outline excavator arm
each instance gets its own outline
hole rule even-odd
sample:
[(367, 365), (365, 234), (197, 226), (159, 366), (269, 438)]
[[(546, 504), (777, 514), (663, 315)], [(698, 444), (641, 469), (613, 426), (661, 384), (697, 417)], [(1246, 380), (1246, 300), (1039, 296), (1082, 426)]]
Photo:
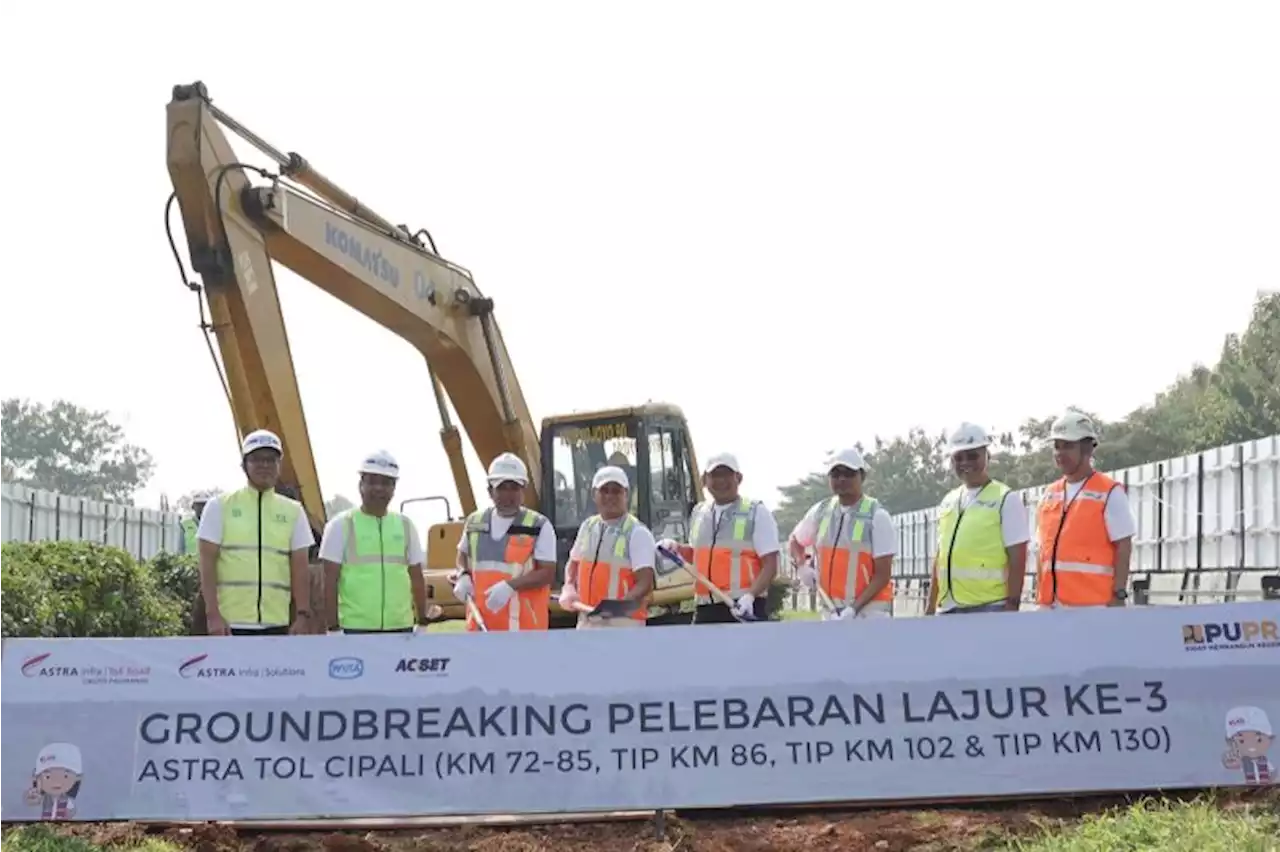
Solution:
[[(176, 87), (167, 109), (167, 160), (195, 271), (201, 275), (238, 434), (265, 427), (279, 433), (285, 447), (283, 483), (297, 489), (314, 528), (323, 528), (325, 511), (271, 264), (273, 259), (412, 344), (424, 357), (443, 426), (441, 433), (464, 513), (476, 508), (462, 453), (461, 436), (445, 404), (446, 394), (484, 463), (505, 450), (518, 454), (530, 468), (529, 503), (536, 506), (542, 481), (539, 439), (493, 313), (493, 301), (483, 296), (467, 270), (440, 257), (429, 244), (372, 212), (316, 171), (300, 155), (277, 150), (213, 106), (202, 83)], [(235, 133), (273, 161), (276, 173), (236, 161), (224, 129)], [(388, 416), (388, 412), (368, 412), (353, 387), (351, 416)], [(246, 173), (257, 174), (261, 180), (253, 184)]]

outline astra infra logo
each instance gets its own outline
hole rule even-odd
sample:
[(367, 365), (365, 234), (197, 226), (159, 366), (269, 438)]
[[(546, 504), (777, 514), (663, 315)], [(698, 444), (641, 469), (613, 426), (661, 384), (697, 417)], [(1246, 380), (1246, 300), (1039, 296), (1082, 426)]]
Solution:
[[(52, 676), (58, 676), (63, 673), (61, 667), (43, 665), (51, 656), (51, 652), (47, 652), (30, 657), (23, 662), (21, 669), (22, 673), (25, 677)], [(66, 673), (75, 674), (74, 668)]]

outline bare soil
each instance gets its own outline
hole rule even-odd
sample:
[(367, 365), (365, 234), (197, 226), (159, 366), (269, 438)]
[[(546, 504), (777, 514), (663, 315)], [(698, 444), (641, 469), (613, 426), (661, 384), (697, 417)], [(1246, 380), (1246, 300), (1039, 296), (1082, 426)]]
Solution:
[[(839, 850), (843, 852), (927, 852), (1000, 848), (1004, 839), (1074, 822), (1084, 815), (1130, 804), (1138, 797), (1107, 797), (938, 808), (779, 811), (746, 814), (722, 811), (690, 818), (667, 815), (664, 838), (657, 838), (654, 822), (638, 820), (499, 828), (475, 825), (444, 828), (387, 830), (371, 832), (337, 831), (244, 831), (223, 823), (161, 828), (128, 823), (62, 824), (57, 830), (106, 846), (132, 846), (149, 835), (164, 837), (193, 852), (455, 852), (587, 852), (591, 850), (628, 850), (634, 852), (787, 852), (805, 850)], [(1280, 789), (1221, 792), (1212, 795), (1220, 807), (1228, 809), (1251, 803), (1280, 809)], [(1170, 794), (1167, 799), (1190, 800), (1195, 794)]]

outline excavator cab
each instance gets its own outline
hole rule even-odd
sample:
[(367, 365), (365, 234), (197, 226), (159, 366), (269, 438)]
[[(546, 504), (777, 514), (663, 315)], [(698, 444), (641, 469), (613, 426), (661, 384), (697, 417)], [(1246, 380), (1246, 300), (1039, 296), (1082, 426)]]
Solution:
[[(650, 403), (634, 407), (545, 418), (540, 431), (542, 470), (540, 511), (550, 519), (558, 535), (557, 588), (563, 579), (569, 553), (581, 523), (596, 512), (591, 483), (596, 470), (608, 464), (623, 468), (630, 482), (630, 511), (651, 529), (656, 539), (667, 537), (685, 540), (687, 519), (700, 494), (700, 483), (687, 423), (679, 407), (663, 403)], [(691, 582), (687, 576), (661, 565), (651, 609), (657, 617), (672, 616), (682, 599), (689, 597)]]

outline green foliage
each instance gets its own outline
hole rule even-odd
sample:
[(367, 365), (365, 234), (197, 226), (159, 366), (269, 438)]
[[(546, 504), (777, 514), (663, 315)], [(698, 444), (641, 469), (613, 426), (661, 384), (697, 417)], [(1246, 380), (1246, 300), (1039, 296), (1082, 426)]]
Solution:
[(182, 634), (182, 605), (162, 588), (160, 581), (148, 565), (137, 563), (126, 551), (92, 542), (7, 542), (2, 549), (2, 634), (5, 638), (26, 637), (146, 637)]
[[(1227, 335), (1219, 362), (1213, 369), (1199, 365), (1118, 423), (1103, 423), (1084, 406), (1103, 434), (1095, 462), (1100, 469), (1117, 470), (1280, 433), (1280, 293), (1258, 299), (1249, 326), (1242, 335)], [(955, 483), (944, 449), (945, 435), (931, 435), (918, 428), (887, 441), (876, 436), (873, 448), (859, 447), (870, 466), (865, 492), (879, 499), (892, 514), (934, 507)], [(990, 469), (992, 476), (1017, 489), (1048, 483), (1058, 475), (1046, 446), (1049, 428), (1054, 416), (1026, 419), (1015, 432), (989, 431), (998, 438)], [(825, 475), (816, 472), (781, 490), (783, 496), (775, 513), (782, 533), (787, 535), (812, 504), (830, 495)]]
[(154, 465), (151, 456), (145, 449), (125, 442), (123, 428), (110, 420), (106, 412), (86, 409), (64, 400), (57, 400), (50, 406), (10, 397), (0, 404), (0, 442), (3, 446), (3, 478), (7, 481), (70, 495), (132, 505), (132, 496), (150, 480)]
[(200, 587), (198, 561), (194, 555), (181, 555), (162, 551), (145, 565), (153, 575), (161, 591), (170, 598), (181, 623), (181, 634), (190, 636), (193, 616), (193, 603), (197, 599)]

